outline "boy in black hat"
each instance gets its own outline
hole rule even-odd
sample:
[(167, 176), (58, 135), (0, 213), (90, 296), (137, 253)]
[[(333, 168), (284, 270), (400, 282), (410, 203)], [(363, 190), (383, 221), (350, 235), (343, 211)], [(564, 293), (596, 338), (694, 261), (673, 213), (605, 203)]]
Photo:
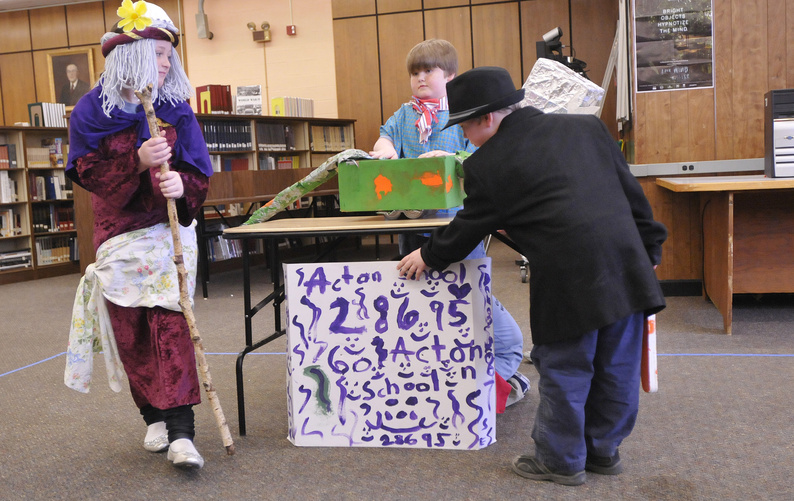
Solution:
[(479, 67), (464, 73), (447, 83), (450, 112), (449, 126), (460, 123), (468, 140), (480, 148), (464, 162), (466, 199), (463, 208), (447, 227), (436, 230), (428, 242), (399, 262), (400, 275), (418, 279), (428, 266), (439, 270), (464, 257), (486, 235), (503, 228), (528, 259), (530, 271), (530, 319), (533, 343), (531, 358), (540, 375), (539, 390), (540, 398), (532, 435), (535, 445), (534, 455), (522, 455), (513, 460), (513, 470), (523, 477), (577, 486), (585, 482), (586, 471), (614, 476), (623, 470), (617, 446), (631, 433), (638, 412), (642, 337), (644, 316), (662, 310), (666, 304), (654, 270), (661, 260), (661, 246), (666, 238), (666, 228), (654, 220), (650, 205), (612, 137), (599, 119), (590, 115), (545, 114), (532, 107), (521, 108), (523, 89), (517, 90), (505, 68)]

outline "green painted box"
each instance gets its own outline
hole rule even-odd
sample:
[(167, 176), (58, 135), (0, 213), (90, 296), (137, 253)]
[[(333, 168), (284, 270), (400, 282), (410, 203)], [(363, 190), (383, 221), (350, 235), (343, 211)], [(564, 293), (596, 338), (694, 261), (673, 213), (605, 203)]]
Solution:
[(443, 209), (456, 207), (461, 205), (465, 196), (462, 186), (462, 169), (453, 156), (419, 159), (364, 160), (353, 163), (341, 163), (338, 167), (338, 176), (340, 207), (345, 212), (369, 211)]

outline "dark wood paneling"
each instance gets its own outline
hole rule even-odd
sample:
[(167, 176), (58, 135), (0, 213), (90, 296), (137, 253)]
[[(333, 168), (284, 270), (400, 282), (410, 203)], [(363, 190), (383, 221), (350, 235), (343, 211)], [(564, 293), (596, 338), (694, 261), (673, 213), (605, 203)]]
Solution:
[(31, 50), (30, 28), (27, 11), (0, 12), (0, 53), (7, 53)]
[(62, 6), (57, 7), (29, 10), (33, 50), (49, 49), (68, 46), (68, 39), (66, 29), (66, 21), (65, 8)]
[[(335, 51), (338, 111), (339, 116), (353, 117), (357, 120), (355, 138), (357, 147), (368, 152), (377, 140), (382, 120), (380, 102), (380, 84), (377, 70), (379, 66), (378, 57), (376, 17), (365, 17), (337, 20), (333, 21)], [(357, 50), (349, 50), (355, 46)]]
[(375, 0), (332, 0), (332, 17), (337, 18), (356, 16), (372, 15), (376, 13)]
[(562, 28), (563, 32), (562, 42), (569, 45), (568, 21), (569, 17), (568, 0), (537, 0), (521, 2), (521, 26), (523, 53), (522, 58), (523, 76), (526, 81), (537, 59), (536, 42), (541, 41), (543, 35), (553, 28), (558, 26)]
[(517, 88), (523, 84), (520, 49), (520, 34), (518, 3), (506, 3), (472, 7), (472, 22), (474, 66), (498, 66), (506, 68), (510, 73)]
[(36, 102), (36, 95), (33, 83), (33, 64), (30, 51), (12, 54), (0, 55), (0, 75), (7, 76), (14, 75), (11, 79), (14, 85), (8, 85), (8, 79), (4, 77), (2, 89), (3, 115), (5, 125), (17, 122), (25, 122), (29, 121), (27, 103)]
[(769, 50), (767, 56), (767, 65), (769, 73), (769, 81), (768, 85), (770, 89), (782, 89), (786, 88), (786, 67), (788, 50), (785, 49), (790, 46), (786, 45), (787, 36), (786, 27), (786, 3), (783, 1), (774, 1), (768, 2), (767, 23), (767, 45), (773, 50)]
[(733, 91), (734, 128), (735, 132), (734, 143), (734, 155), (738, 158), (764, 157), (763, 123), (764, 109), (763, 100), (768, 84), (768, 74), (766, 63), (768, 50), (766, 33), (767, 27), (766, 2), (743, 2), (735, 1), (732, 7), (732, 26), (734, 34), (732, 48), (733, 56), (731, 65), (734, 87)]
[(456, 8), (424, 11), (425, 27), (425, 38), (430, 39), (434, 38), (447, 40), (454, 46), (458, 54), (458, 74), (472, 68), (472, 40), (470, 16), (470, 10), (466, 8)]
[(66, 14), (68, 33), (68, 45), (73, 46), (97, 44), (105, 32), (104, 11), (102, 3), (95, 2), (93, 3), (76, 4), (66, 6)]
[[(719, 127), (715, 132), (715, 159), (732, 159), (737, 158), (734, 153), (734, 107), (731, 97), (734, 93), (733, 80), (731, 73), (733, 56), (732, 46), (733, 34), (732, 30), (727, 28), (731, 26), (732, 13), (731, 0), (713, 0), (714, 17), (714, 26), (727, 27), (715, 30), (713, 46), (715, 47), (715, 93), (716, 101), (715, 120)], [(638, 112), (641, 111), (638, 105)]]
[(378, 41), (380, 48), (380, 64), (382, 117), (384, 121), (394, 113), (401, 105), (409, 100), (411, 95), (410, 79), (406, 65), (406, 57), (411, 48), (424, 39), (422, 16), (422, 12), (411, 12), (407, 13), (379, 16), (378, 25)]
[[(584, 61), (587, 65), (586, 70), (588, 78), (601, 87), (615, 37), (618, 15), (618, 4), (613, 0), (573, 0), (571, 4), (572, 22), (572, 36), (569, 43), (573, 48), (562, 51), (567, 55), (571, 54), (578, 59)], [(606, 90), (603, 109), (601, 115), (613, 137), (618, 137), (617, 123), (615, 117), (616, 100), (615, 81), (613, 77), (612, 84)]]

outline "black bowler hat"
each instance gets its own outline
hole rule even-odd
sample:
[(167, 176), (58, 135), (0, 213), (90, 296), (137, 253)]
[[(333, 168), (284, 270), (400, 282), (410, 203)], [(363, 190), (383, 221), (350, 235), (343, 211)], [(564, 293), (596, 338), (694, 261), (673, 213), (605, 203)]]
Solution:
[(446, 87), (450, 113), (446, 128), (459, 123), (506, 107), (521, 101), (524, 97), (524, 88), (516, 90), (509, 72), (505, 69), (500, 67), (478, 67), (465, 72), (448, 82)]

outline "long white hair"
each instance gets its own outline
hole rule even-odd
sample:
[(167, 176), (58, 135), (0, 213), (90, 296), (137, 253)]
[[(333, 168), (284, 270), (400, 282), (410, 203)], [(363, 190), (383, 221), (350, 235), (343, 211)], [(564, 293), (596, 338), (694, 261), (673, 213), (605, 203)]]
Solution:
[[(102, 86), (101, 98), (103, 111), (109, 118), (112, 108), (123, 109), (125, 102), (122, 96), (123, 89), (130, 88), (141, 92), (149, 83), (153, 84), (152, 97), (153, 103), (164, 100), (174, 104), (186, 101), (192, 96), (193, 90), (186, 75), (177, 52), (173, 49), (169, 58), (171, 65), (162, 87), (158, 88), (158, 72), (155, 48), (156, 39), (142, 39), (131, 43), (119, 45), (112, 49), (106, 58), (104, 71), (97, 84)], [(102, 44), (119, 33), (108, 32), (102, 38)]]

